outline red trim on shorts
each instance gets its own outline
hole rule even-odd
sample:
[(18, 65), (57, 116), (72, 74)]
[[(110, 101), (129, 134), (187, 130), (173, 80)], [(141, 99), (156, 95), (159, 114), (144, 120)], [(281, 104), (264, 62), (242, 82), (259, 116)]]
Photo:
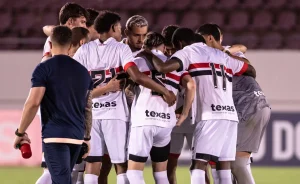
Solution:
[(216, 162), (212, 161), (209, 161), (209, 164), (212, 165), (216, 165)]
[(177, 159), (180, 157), (180, 154), (170, 153), (169, 152), (169, 157)]
[(131, 61), (132, 62), (128, 62), (124, 67), (125, 73), (129, 67), (136, 66), (136, 64), (135, 63)]

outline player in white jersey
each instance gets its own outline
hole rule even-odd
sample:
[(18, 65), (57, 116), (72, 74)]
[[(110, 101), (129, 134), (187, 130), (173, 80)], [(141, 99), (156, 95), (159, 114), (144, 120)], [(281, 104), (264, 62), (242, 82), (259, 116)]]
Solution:
[[(166, 170), (170, 146), (171, 132), (176, 123), (175, 109), (176, 105), (169, 106), (164, 101), (161, 95), (157, 92), (140, 85), (138, 87), (136, 95), (132, 105), (131, 114), (131, 130), (128, 150), (129, 154), (129, 158), (127, 176), (131, 184), (140, 184), (144, 183), (143, 174), (144, 165), (150, 153), (152, 161), (155, 183), (160, 184), (169, 184)], [(176, 94), (178, 91), (181, 83), (186, 89), (186, 98), (182, 113), (177, 123), (179, 126), (187, 116), (193, 100), (195, 92), (194, 82), (187, 72), (173, 72), (165, 74), (158, 73), (148, 61), (141, 57), (136, 57), (135, 63), (141, 72), (145, 73), (160, 85), (164, 86)], [(165, 61), (167, 58), (163, 53), (165, 49), (164, 41), (164, 37), (158, 33), (151, 32), (147, 34), (146, 38), (144, 41), (144, 47), (149, 49), (160, 58)]]
[[(186, 139), (190, 149), (192, 148), (192, 141), (193, 133), (195, 126), (192, 122), (192, 120), (191, 113), (188, 118), (184, 121), (182, 125), (178, 127), (174, 127), (171, 134), (171, 139), (170, 152), (168, 160), (167, 171), (168, 177), (170, 184), (176, 184), (177, 182), (176, 176), (176, 172), (178, 161), (178, 159), (181, 153), (184, 143), (184, 139)], [(177, 50), (173, 47), (172, 40), (173, 33), (180, 27), (176, 25), (170, 25), (163, 28), (162, 33), (163, 37), (164, 35), (166, 48), (165, 53), (165, 55), (169, 57), (173, 55), (176, 51)], [(180, 114), (180, 113), (182, 109), (184, 98), (184, 90), (180, 91), (177, 96), (177, 101), (176, 114)]]
[[(194, 79), (196, 83), (197, 89), (196, 97), (193, 106), (197, 108), (195, 115), (196, 128), (194, 133), (193, 150), (193, 157), (194, 163), (191, 167), (191, 183), (205, 184), (205, 172), (207, 161), (212, 160), (220, 163), (219, 173), (220, 177), (220, 183), (225, 184), (231, 183), (230, 161), (235, 159), (237, 128), (238, 117), (233, 103), (232, 94), (232, 75), (238, 75), (245, 74), (253, 76), (255, 72), (254, 68), (246, 63), (248, 61), (244, 59), (234, 59), (234, 57), (219, 50), (223, 50), (222, 46), (215, 41), (213, 45), (216, 49), (210, 47), (203, 43), (193, 43), (194, 38), (192, 38), (188, 35), (193, 35), (193, 31), (187, 28), (180, 28), (175, 31), (173, 38), (173, 43), (176, 48), (184, 48), (178, 51), (165, 63), (158, 59), (157, 57), (148, 55), (149, 58), (153, 57), (153, 63), (158, 71), (165, 73), (175, 70), (181, 71), (188, 70), (190, 74)], [(215, 39), (211, 37), (208, 39)]]
[(100, 35), (100, 39), (88, 43), (79, 48), (74, 57), (79, 62), (89, 70), (94, 81), (93, 100), (93, 121), (91, 145), (91, 151), (86, 160), (86, 174), (84, 179), (86, 184), (93, 184), (98, 182), (98, 178), (101, 165), (101, 160), (104, 153), (104, 146), (106, 146), (112, 162), (117, 166), (117, 184), (128, 183), (126, 175), (127, 148), (128, 128), (129, 124), (128, 119), (129, 114), (124, 91), (110, 92), (102, 90), (110, 80), (117, 75), (121, 78), (125, 75), (119, 75), (122, 73), (127, 72), (132, 79), (136, 82), (157, 91), (163, 95), (165, 99), (169, 104), (173, 104), (175, 100), (175, 96), (165, 88), (157, 84), (139, 71), (134, 65), (132, 53), (128, 45), (120, 43), (121, 37), (121, 25), (120, 23), (121, 17), (116, 13), (108, 11), (101, 11), (95, 22), (95, 28)]
[[(83, 8), (79, 5), (75, 3), (66, 3), (61, 9), (59, 13), (59, 21), (61, 25), (65, 25), (69, 27), (69, 28), (78, 27), (86, 27), (85, 22), (86, 24), (86, 19), (88, 16), (88, 14), (84, 8)], [(44, 158), (44, 156), (42, 156), (42, 162), (41, 166), (45, 169), (41, 177), (37, 180), (36, 184), (46, 184), (51, 183), (51, 177), (46, 165)], [(43, 61), (51, 57), (51, 42), (50, 37), (48, 37), (44, 45), (42, 60)], [(39, 110), (38, 113), (39, 115)]]
[[(142, 48), (143, 41), (148, 31), (148, 23), (146, 19), (142, 16), (138, 15), (134, 15), (127, 20), (124, 32), (126, 37), (122, 41), (122, 43), (127, 44), (130, 48), (133, 54), (134, 58), (139, 52)], [(109, 156), (106, 152), (102, 160), (102, 165), (99, 178), (99, 183), (103, 184), (107, 184), (107, 182), (108, 176), (112, 166)], [(134, 91), (133, 89), (135, 85), (132, 81), (128, 79), (127, 82), (127, 86), (125, 89), (125, 93), (127, 98), (127, 102), (130, 108), (132, 102), (134, 97)]]

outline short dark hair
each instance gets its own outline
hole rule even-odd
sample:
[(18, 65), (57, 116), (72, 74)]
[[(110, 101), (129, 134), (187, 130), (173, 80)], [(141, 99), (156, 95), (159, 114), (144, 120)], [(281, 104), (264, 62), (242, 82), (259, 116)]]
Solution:
[(201, 26), (196, 30), (196, 34), (197, 33), (201, 35), (212, 35), (216, 41), (220, 41), (221, 34), (221, 30), (219, 26), (215, 24), (205, 24)]
[(90, 26), (94, 25), (94, 22), (98, 15), (99, 15), (99, 11), (96, 10), (91, 8), (88, 8), (87, 11), (89, 14), (89, 18), (86, 23), (87, 28), (88, 27), (92, 27)]
[(114, 24), (121, 21), (121, 18), (119, 14), (117, 13), (105, 10), (106, 11), (100, 11), (99, 14), (94, 23), (95, 29), (99, 34), (105, 33), (109, 32), (109, 31)]
[(52, 31), (52, 35), (50, 37), (52, 43), (61, 46), (65, 46), (69, 44), (71, 44), (72, 38), (72, 33), (71, 29), (66, 26), (55, 26)]
[(164, 43), (168, 46), (172, 46), (172, 39), (173, 33), (180, 27), (177, 25), (167, 25), (169, 26), (165, 26), (163, 29), (161, 34), (162, 34), (163, 37), (164, 35), (165, 41), (167, 43)]
[(180, 46), (179, 42), (182, 41), (183, 41), (187, 44), (189, 45), (195, 42), (195, 34), (193, 30), (189, 28), (178, 28), (173, 34), (172, 38), (172, 42), (175, 48), (179, 48)]
[(88, 20), (89, 18), (87, 17), (89, 17), (88, 13), (85, 8), (81, 7), (79, 4), (73, 3), (67, 3), (60, 9), (59, 16), (59, 20), (60, 24), (61, 24), (65, 25), (69, 18), (77, 18), (83, 16)]
[(161, 46), (159, 45), (165, 44), (165, 39), (160, 33), (154, 32), (148, 32), (144, 40), (144, 46), (150, 49), (152, 49), (154, 47)]
[(72, 45), (76, 46), (77, 45), (80, 43), (80, 39), (81, 40), (88, 37), (89, 31), (88, 29), (81, 27), (76, 27), (72, 29)]

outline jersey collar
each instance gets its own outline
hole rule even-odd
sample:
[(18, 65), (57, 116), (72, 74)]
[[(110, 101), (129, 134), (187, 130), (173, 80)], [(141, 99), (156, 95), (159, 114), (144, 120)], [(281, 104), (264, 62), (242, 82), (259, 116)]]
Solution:
[(102, 44), (99, 39), (97, 39), (95, 40), (97, 44), (97, 45), (101, 46), (109, 44), (110, 42), (117, 41), (112, 37), (108, 38), (106, 41), (105, 40)]

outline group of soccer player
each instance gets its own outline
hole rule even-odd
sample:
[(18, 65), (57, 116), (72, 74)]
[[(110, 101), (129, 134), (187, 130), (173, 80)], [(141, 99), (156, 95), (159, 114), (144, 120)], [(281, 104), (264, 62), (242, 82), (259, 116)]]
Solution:
[[(121, 17), (117, 13), (109, 11), (97, 11), (93, 9), (86, 9), (75, 3), (67, 3), (61, 9), (59, 15), (60, 25), (72, 29), (72, 44), (68, 54), (87, 69), (93, 81), (92, 125), (89, 144), (89, 153), (84, 162), (75, 166), (72, 173), (72, 184), (105, 184), (113, 163), (117, 176), (117, 184), (144, 184), (143, 171), (149, 154), (151, 158), (154, 178), (156, 184), (176, 184), (176, 171), (178, 159), (186, 139), (192, 154), (190, 172), (192, 184), (202, 184), (209, 183), (208, 171), (207, 166), (211, 165), (214, 183), (227, 184), (235, 182), (239, 184), (255, 184), (250, 167), (251, 153), (257, 152), (271, 113), (270, 108), (259, 85), (255, 80), (256, 72), (254, 68), (245, 57), (246, 47), (242, 45), (222, 46), (223, 35), (220, 26), (213, 24), (204, 24), (195, 31), (188, 28), (171, 25), (165, 27), (161, 34), (156, 32), (148, 32), (150, 26), (145, 18), (139, 15), (135, 15), (129, 18), (126, 23), (124, 33), (126, 37), (122, 41), (122, 32)], [(52, 182), (54, 173), (50, 174), (44, 162), (45, 171), (36, 184), (47, 184)], [(52, 57), (51, 49), (52, 45), (50, 36), (45, 43), (42, 62)], [(46, 26), (42, 29), (48, 36), (52, 35), (52, 29), (58, 26)], [(64, 173), (63, 169), (58, 172)]]

